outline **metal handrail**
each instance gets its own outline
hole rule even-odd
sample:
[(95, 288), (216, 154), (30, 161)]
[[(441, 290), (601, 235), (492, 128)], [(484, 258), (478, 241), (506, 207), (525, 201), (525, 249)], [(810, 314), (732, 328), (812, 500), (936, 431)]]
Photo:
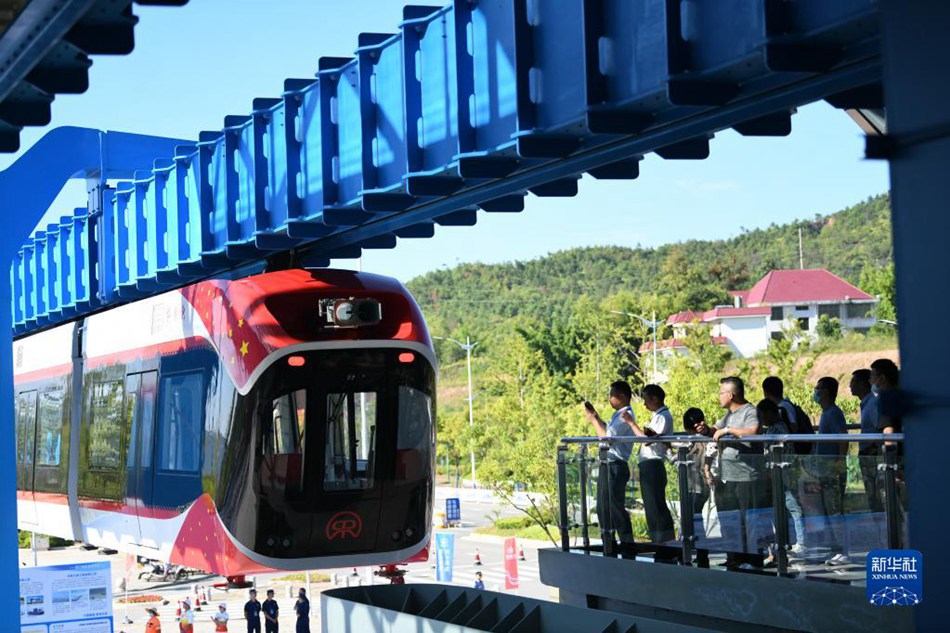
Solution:
[(874, 434), (804, 434), (750, 435), (739, 437), (731, 435), (717, 440), (707, 436), (694, 435), (636, 436), (618, 436), (608, 437), (586, 436), (569, 436), (561, 438), (560, 444), (589, 444), (606, 443), (611, 444), (642, 443), (654, 443), (659, 442), (684, 444), (701, 443), (714, 443), (746, 442), (761, 443), (804, 442), (815, 443), (846, 442), (904, 442), (904, 433), (898, 433), (888, 434), (876, 433)]
[[(606, 482), (605, 488), (598, 485), (598, 499), (604, 511), (600, 521), (603, 556), (614, 557), (618, 555), (610, 513), (611, 497), (604, 492), (610, 488), (609, 452), (612, 446), (618, 444), (636, 444), (667, 443), (673, 447), (680, 494), (679, 499), (680, 541), (681, 545), (680, 564), (691, 566), (697, 538), (693, 532), (693, 509), (689, 504), (687, 491), (691, 461), (690, 446), (715, 442), (721, 445), (746, 444), (752, 443), (763, 445), (772, 492), (777, 552), (777, 574), (784, 575), (788, 572), (789, 560), (787, 550), (790, 546), (784, 495), (785, 490), (784, 471), (796, 463), (787, 456), (788, 444), (797, 442), (816, 444), (863, 442), (882, 444), (881, 463), (875, 466), (883, 478), (888, 549), (900, 548), (900, 513), (897, 484), (900, 467), (899, 444), (905, 440), (902, 433), (844, 434), (799, 434), (732, 436), (728, 435), (716, 440), (709, 436), (678, 434), (659, 436), (624, 436), (616, 437), (572, 436), (562, 437), (557, 450), (558, 478), (559, 525), (562, 551), (570, 551), (570, 529), (580, 526), (584, 553), (591, 553), (587, 516), (587, 497), (590, 484), (586, 465), (582, 465), (579, 478), (582, 522), (576, 526), (568, 515), (567, 465), (575, 462), (599, 464), (600, 472), (598, 478)], [(598, 447), (596, 456), (587, 457), (590, 444)], [(570, 455), (572, 445), (578, 447), (579, 456)], [(700, 552), (708, 565), (708, 553)], [(807, 455), (822, 459), (833, 456)], [(839, 454), (835, 459), (847, 457)]]

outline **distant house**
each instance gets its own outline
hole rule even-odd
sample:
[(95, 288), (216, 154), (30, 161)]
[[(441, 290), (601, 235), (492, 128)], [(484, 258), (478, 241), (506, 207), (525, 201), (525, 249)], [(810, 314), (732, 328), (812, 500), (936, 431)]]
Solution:
[[(681, 341), (686, 327), (695, 322), (709, 325), (715, 342), (728, 345), (737, 357), (748, 357), (766, 349), (770, 340), (781, 336), (783, 328), (793, 325), (814, 336), (819, 318), (823, 315), (838, 318), (844, 328), (864, 333), (876, 322), (871, 313), (879, 300), (824, 269), (809, 270), (778, 270), (769, 272), (748, 291), (731, 291), (734, 301), (733, 306), (718, 306), (705, 312), (686, 311), (672, 315), (666, 320), (673, 328), (673, 338), (658, 343), (657, 348), (667, 356), (684, 346)], [(641, 348), (641, 352), (652, 350), (652, 342), (646, 342)]]

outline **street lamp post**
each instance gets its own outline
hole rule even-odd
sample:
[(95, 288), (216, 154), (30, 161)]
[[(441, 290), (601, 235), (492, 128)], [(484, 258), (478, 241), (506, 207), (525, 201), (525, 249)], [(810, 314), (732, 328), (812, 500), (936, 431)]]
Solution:
[(652, 329), (652, 346), (653, 358), (652, 381), (655, 385), (657, 378), (657, 329), (666, 320), (657, 321), (655, 309), (652, 313), (652, 319), (648, 319), (642, 316), (635, 314), (611, 309), (611, 313), (627, 316), (632, 318), (636, 318)]
[[(473, 426), (473, 394), (472, 371), (472, 364), (471, 359), (472, 350), (476, 347), (478, 343), (471, 343), (470, 337), (466, 337), (466, 342), (464, 343), (448, 337), (433, 336), (434, 339), (449, 341), (457, 345), (466, 351), (467, 361), (468, 387), (469, 419), (471, 429)], [(473, 445), (470, 449), (471, 473), (474, 488), (476, 479), (476, 467)]]

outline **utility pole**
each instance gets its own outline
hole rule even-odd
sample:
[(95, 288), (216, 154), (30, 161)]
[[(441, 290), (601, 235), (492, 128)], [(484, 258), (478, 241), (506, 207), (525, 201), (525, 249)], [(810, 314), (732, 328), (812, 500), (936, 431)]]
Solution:
[(802, 230), (799, 226), (798, 231), (799, 255), (799, 261), (800, 269), (804, 270), (803, 255)]
[[(466, 351), (467, 359), (468, 387), (469, 417), (470, 429), (474, 427), (473, 416), (473, 393), (472, 370), (472, 350), (476, 347), (478, 343), (471, 343), (470, 337), (466, 337), (466, 343), (462, 343), (454, 339), (446, 337), (433, 336), (434, 339), (449, 341), (457, 345)], [(470, 449), (471, 473), (474, 488), (476, 479), (476, 465), (473, 445)]]
[(648, 327), (652, 328), (653, 357), (652, 380), (651, 382), (656, 383), (658, 374), (657, 355), (657, 329), (665, 321), (657, 321), (655, 309), (652, 313), (652, 320), (639, 315), (611, 309), (611, 313), (638, 319)]

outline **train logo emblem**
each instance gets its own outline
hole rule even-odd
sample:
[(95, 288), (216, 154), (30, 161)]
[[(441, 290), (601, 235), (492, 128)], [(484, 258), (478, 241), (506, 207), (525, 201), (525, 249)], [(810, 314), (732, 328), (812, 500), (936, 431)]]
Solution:
[(337, 539), (358, 538), (362, 531), (362, 519), (356, 513), (349, 511), (341, 511), (331, 517), (326, 526), (325, 533), (328, 540), (332, 541)]

